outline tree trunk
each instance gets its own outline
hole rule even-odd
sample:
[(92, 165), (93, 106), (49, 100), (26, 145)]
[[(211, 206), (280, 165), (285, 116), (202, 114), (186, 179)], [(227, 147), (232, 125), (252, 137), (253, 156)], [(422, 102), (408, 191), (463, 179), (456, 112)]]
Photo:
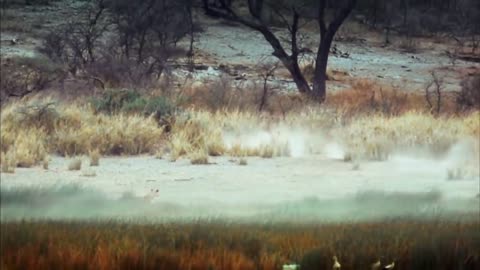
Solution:
[(321, 102), (325, 101), (326, 97), (326, 91), (327, 71), (328, 61), (330, 50), (333, 40), (334, 34), (336, 30), (329, 29), (322, 38), (318, 49), (315, 68), (315, 75), (313, 81), (313, 96), (317, 101)]
[(303, 75), (297, 62), (292, 60), (290, 57), (285, 58), (281, 57), (283, 58), (277, 56), (281, 61), (282, 63), (287, 69), (291, 75), (293, 80), (296, 85), (299, 92), (305, 94), (310, 94), (311, 90), (310, 86), (307, 81)]

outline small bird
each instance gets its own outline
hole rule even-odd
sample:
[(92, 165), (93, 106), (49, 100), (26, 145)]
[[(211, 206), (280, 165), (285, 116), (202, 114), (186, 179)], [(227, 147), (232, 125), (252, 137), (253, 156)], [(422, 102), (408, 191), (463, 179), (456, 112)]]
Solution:
[(338, 260), (336, 256), (333, 256), (334, 263), (332, 269), (337, 270), (341, 268), (341, 265)]
[(371, 270), (376, 270), (380, 269), (381, 265), (381, 263), (380, 259), (376, 259), (378, 260), (371, 265)]
[(395, 263), (394, 260), (391, 264), (387, 265), (382, 268), (384, 270), (390, 270), (394, 268), (395, 267)]

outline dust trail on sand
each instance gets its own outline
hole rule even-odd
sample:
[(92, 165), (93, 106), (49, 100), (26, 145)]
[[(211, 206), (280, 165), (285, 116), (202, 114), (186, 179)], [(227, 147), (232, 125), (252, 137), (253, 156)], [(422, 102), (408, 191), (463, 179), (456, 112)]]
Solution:
[(360, 192), (354, 195), (336, 199), (321, 199), (314, 197), (307, 197), (302, 200), (280, 202), (273, 204), (219, 204), (203, 203), (188, 206), (161, 202), (151, 203), (142, 197), (137, 197), (132, 194), (124, 194), (121, 198), (113, 199), (100, 192), (75, 186), (65, 186), (52, 189), (30, 188), (1, 189), (1, 221), (24, 219), (77, 219), (81, 220), (96, 219), (157, 220), (171, 221), (176, 220), (215, 219), (223, 219), (253, 222), (289, 221), (302, 222), (349, 222), (403, 218), (423, 219), (468, 217), (475, 218), (479, 210), (479, 202), (477, 198), (467, 199), (443, 199), (441, 193), (435, 191), (420, 193), (409, 193), (368, 191)]

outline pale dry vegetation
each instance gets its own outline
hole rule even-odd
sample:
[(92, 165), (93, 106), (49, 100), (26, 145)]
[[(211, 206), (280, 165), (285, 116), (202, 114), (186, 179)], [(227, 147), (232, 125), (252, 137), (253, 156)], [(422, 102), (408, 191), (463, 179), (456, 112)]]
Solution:
[(100, 155), (100, 151), (97, 149), (94, 150), (89, 152), (90, 164), (90, 166), (99, 166)]
[(97, 114), (87, 105), (66, 105), (50, 106), (46, 111), (45, 106), (53, 103), (42, 101), (31, 101), (26, 104), (21, 102), (13, 103), (2, 108), (1, 121), (1, 152), (5, 159), (19, 167), (30, 167), (43, 161), (48, 154), (57, 154), (63, 156), (72, 156), (84, 154), (88, 154), (92, 151), (97, 151), (101, 154), (107, 154), (118, 155), (122, 154), (133, 155), (145, 153), (149, 153), (161, 139), (163, 131), (152, 117), (136, 115), (114, 114), (116, 115)]
[[(347, 150), (347, 155), (356, 158), (366, 158), (376, 160), (384, 160), (395, 150), (400, 150), (404, 151), (417, 149), (425, 150), (433, 154), (445, 154), (456, 143), (468, 138), (478, 138), (480, 135), (480, 114), (477, 112), (461, 118), (451, 117), (443, 117), (437, 118), (429, 114), (413, 112), (409, 112), (397, 117), (386, 117), (382, 115), (373, 115), (361, 117), (356, 119), (341, 129), (334, 131), (335, 136), (340, 137)], [(477, 140), (474, 147), (478, 147), (478, 142)]]
[[(137, 96), (130, 102), (122, 103), (118, 110), (99, 111), (98, 103), (83, 104), (79, 102), (68, 106), (48, 100), (21, 101), (10, 103), (2, 107), (1, 124), (1, 139), (2, 171), (11, 172), (11, 167), (30, 167), (41, 163), (51, 154), (65, 156), (88, 155), (92, 166), (96, 166), (101, 155), (117, 155), (160, 154), (173, 161), (183, 158), (190, 159), (193, 164), (209, 164), (209, 156), (220, 156), (225, 155), (239, 157), (256, 156), (266, 158), (304, 154), (321, 153), (326, 141), (338, 143), (343, 149), (346, 161), (361, 159), (383, 160), (396, 151), (416, 148), (426, 150), (435, 155), (444, 154), (458, 142), (480, 136), (479, 111), (454, 113), (453, 106), (444, 105), (439, 115), (432, 114), (421, 94), (406, 94), (393, 88), (383, 88), (368, 81), (359, 81), (352, 89), (331, 94), (325, 106), (314, 105), (295, 95), (277, 95), (270, 103), (278, 109), (261, 112), (251, 108), (240, 109), (242, 106), (211, 108), (205, 107), (204, 100), (194, 98), (181, 109), (174, 109), (167, 99), (153, 98), (160, 101), (148, 109), (148, 97)], [(478, 152), (478, 142), (474, 142), (474, 150)], [(168, 154), (160, 150), (167, 148)]]
[(68, 165), (68, 170), (71, 171), (77, 171), (81, 170), (82, 164), (82, 160), (79, 158), (75, 158), (71, 160)]

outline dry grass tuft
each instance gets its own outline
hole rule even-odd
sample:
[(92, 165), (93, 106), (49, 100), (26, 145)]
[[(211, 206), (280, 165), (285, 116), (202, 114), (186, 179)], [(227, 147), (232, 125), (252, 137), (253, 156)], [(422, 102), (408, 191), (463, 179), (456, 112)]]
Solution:
[[(424, 112), (426, 113), (432, 111), (425, 97), (425, 93), (413, 92), (409, 92), (390, 86), (382, 85), (370, 80), (364, 79), (360, 79), (353, 82), (351, 89), (344, 90), (330, 93), (327, 97), (326, 105), (337, 109), (349, 117), (354, 117), (362, 114), (377, 113), (381, 113), (388, 116), (395, 115), (400, 115), (410, 111)], [(454, 114), (457, 110), (455, 96), (444, 93), (442, 97), (441, 110), (441, 114)]]
[(172, 129), (172, 134), (170, 140), (171, 160), (176, 160), (180, 157), (192, 153), (197, 153), (202, 152), (212, 156), (218, 156), (225, 153), (225, 148), (223, 143), (222, 132), (218, 122), (216, 123), (215, 115), (207, 112), (197, 112), (191, 111), (190, 118), (183, 121), (176, 121)]
[(48, 156), (45, 156), (42, 162), (42, 166), (44, 170), (48, 170), (49, 168), (49, 160), (50, 160)]
[(90, 169), (90, 170), (89, 169), (82, 171), (82, 172), (81, 176), (86, 177), (94, 177), (96, 176), (96, 172), (95, 171)]
[(447, 172), (447, 180), (462, 180), (464, 177), (464, 173), (462, 169), (460, 168), (456, 168), (454, 169), (448, 169)]
[(215, 111), (236, 110), (254, 110), (258, 106), (257, 102), (259, 93), (256, 85), (250, 85), (247, 87), (243, 87), (236, 85), (229, 77), (221, 77), (211, 82), (197, 82), (184, 86), (182, 90), (182, 96), (189, 100), (187, 107), (215, 112)]
[(81, 170), (82, 164), (82, 160), (79, 158), (75, 158), (71, 160), (68, 165), (68, 170), (71, 171), (77, 171)]
[(207, 153), (201, 150), (199, 150), (190, 154), (189, 153), (189, 157), (191, 164), (196, 165), (207, 165), (209, 164), (209, 160), (208, 155)]
[[(76, 104), (50, 106), (46, 107), (41, 104), (52, 104), (48, 99), (44, 101), (15, 102), (2, 107), (0, 131), (0, 152), (5, 153), (14, 148), (17, 166), (22, 167), (29, 167), (41, 163), (46, 155), (53, 153), (66, 156), (89, 154), (90, 149), (94, 149), (101, 154), (110, 154), (114, 155), (127, 154), (133, 155), (151, 152), (162, 139), (163, 131), (153, 118), (136, 115), (125, 115), (121, 114), (115, 115), (95, 114), (90, 107)], [(38, 118), (41, 121), (33, 121)], [(37, 108), (48, 108), (42, 110)]]
[(94, 150), (89, 152), (90, 164), (90, 166), (99, 166), (100, 155), (100, 151), (97, 149)]
[(15, 173), (16, 163), (15, 157), (13, 151), (9, 151), (9, 152), (5, 154), (1, 153), (0, 154), (1, 172), (6, 173)]
[(246, 158), (240, 158), (238, 163), (240, 166), (244, 166), (248, 165), (248, 162)]

